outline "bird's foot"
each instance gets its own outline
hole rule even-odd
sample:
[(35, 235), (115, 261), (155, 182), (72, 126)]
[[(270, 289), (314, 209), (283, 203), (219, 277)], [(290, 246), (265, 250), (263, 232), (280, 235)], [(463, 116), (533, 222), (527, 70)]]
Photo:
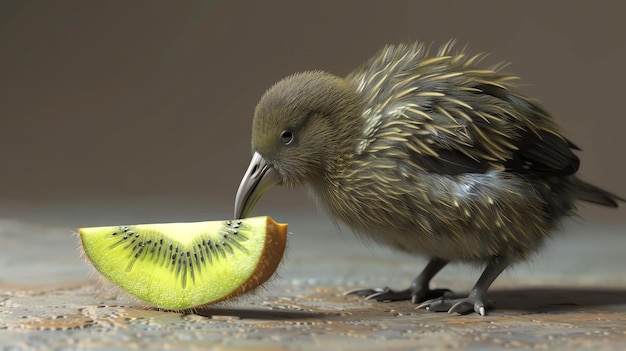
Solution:
[(344, 296), (349, 295), (355, 295), (365, 297), (365, 300), (375, 300), (379, 302), (408, 300), (412, 298), (410, 289), (400, 290), (394, 290), (387, 287), (381, 288), (359, 288), (351, 290), (344, 292)]
[(382, 288), (373, 288), (365, 289), (359, 288), (344, 292), (344, 295), (355, 295), (365, 297), (366, 300), (375, 300), (379, 302), (385, 302), (406, 300), (410, 300), (415, 304), (420, 303), (424, 301), (438, 298), (451, 291), (447, 289), (420, 289), (416, 290), (411, 288), (402, 290), (394, 290), (387, 287)]
[(450, 314), (454, 313), (465, 314), (473, 312), (477, 313), (482, 316), (486, 316), (486, 306), (481, 296), (469, 295), (468, 297), (462, 298), (448, 298), (442, 297), (429, 300), (422, 303), (417, 306), (416, 309), (424, 308), (428, 311), (439, 312), (444, 312), (446, 311)]

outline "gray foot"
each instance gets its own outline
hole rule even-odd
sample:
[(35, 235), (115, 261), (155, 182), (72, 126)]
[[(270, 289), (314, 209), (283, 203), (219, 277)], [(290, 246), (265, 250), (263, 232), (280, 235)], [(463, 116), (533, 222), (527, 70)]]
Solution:
[(369, 300), (375, 300), (380, 302), (387, 301), (411, 300), (413, 303), (417, 304), (427, 300), (434, 299), (442, 296), (451, 290), (445, 289), (429, 289), (429, 283), (433, 276), (443, 268), (449, 261), (434, 257), (430, 260), (427, 265), (417, 277), (412, 281), (411, 285), (408, 289), (400, 290), (393, 290), (387, 287), (382, 288), (360, 289), (355, 289), (344, 293), (344, 295), (353, 295), (362, 296)]
[(465, 298), (447, 298), (443, 297), (430, 300), (422, 303), (416, 307), (417, 309), (424, 308), (428, 311), (439, 312), (447, 312), (450, 314), (454, 313), (465, 314), (473, 312), (477, 313), (482, 316), (486, 316), (486, 306), (481, 297), (475, 296), (469, 296)]
[(465, 314), (475, 312), (482, 316), (486, 316), (486, 309), (484, 301), (488, 289), (493, 282), (498, 276), (509, 264), (505, 261), (493, 261), (487, 265), (481, 276), (466, 298), (456, 299), (443, 297), (426, 301), (417, 306), (417, 308), (425, 308), (430, 311), (437, 311), (435, 312), (446, 311), (449, 313), (455, 313)]
[(442, 296), (451, 290), (445, 289), (415, 289), (411, 288), (402, 290), (394, 290), (387, 287), (382, 288), (362, 289), (356, 289), (344, 292), (344, 295), (352, 295), (363, 296), (367, 300), (375, 300), (381, 302), (385, 302), (406, 300), (410, 300), (415, 304), (417, 304), (427, 300), (435, 299)]

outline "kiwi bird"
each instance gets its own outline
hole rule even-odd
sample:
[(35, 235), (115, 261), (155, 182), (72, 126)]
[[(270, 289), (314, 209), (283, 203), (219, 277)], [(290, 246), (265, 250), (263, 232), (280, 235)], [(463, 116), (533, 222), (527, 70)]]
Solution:
[[(385, 288), (359, 289), (349, 292), (379, 301), (410, 300), (431, 311), (485, 314), (486, 293), (492, 283), (507, 266), (530, 257), (558, 225), (560, 219), (574, 213), (577, 199), (615, 208), (623, 199), (577, 178), (579, 159), (573, 152), (578, 147), (564, 137), (552, 117), (535, 101), (516, 92), (517, 76), (502, 73), (503, 64), (485, 69), (479, 64), (484, 55), (469, 55), (463, 50), (455, 51), (451, 40), (433, 54), (421, 43), (387, 46), (362, 66), (343, 78), (320, 70), (298, 73), (282, 79), (265, 92), (255, 109), (252, 125), (252, 159), (236, 194), (235, 218), (246, 217), (264, 192), (273, 185), (295, 186), (301, 184), (309, 188), (322, 208), (359, 234), (376, 242), (408, 253), (427, 257), (430, 261), (406, 290)], [(450, 298), (446, 289), (429, 289), (431, 279), (450, 262), (479, 263), (486, 267), (466, 298)]]

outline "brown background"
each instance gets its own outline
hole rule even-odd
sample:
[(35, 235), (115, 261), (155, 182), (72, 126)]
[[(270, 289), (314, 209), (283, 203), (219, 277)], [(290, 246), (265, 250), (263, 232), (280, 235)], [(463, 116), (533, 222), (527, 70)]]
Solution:
[[(26, 212), (54, 215), (59, 208), (76, 208), (87, 212), (100, 207), (142, 212), (146, 221), (157, 219), (154, 214), (181, 213), (164, 219), (230, 216), (235, 192), (249, 159), (250, 124), (253, 108), (264, 90), (281, 77), (300, 70), (323, 69), (343, 76), (387, 43), (418, 40), (440, 44), (452, 37), (469, 46), (475, 51), (491, 51), (489, 62), (511, 61), (508, 71), (520, 74), (529, 85), (523, 90), (541, 101), (557, 118), (571, 139), (583, 148), (581, 176), (625, 196), (625, 183), (626, 54), (624, 10), (619, 2), (538, 1), (534, 2), (374, 1), (335, 2), (263, 1), (19, 1), (0, 1), (0, 216), (17, 216)], [(313, 203), (302, 190), (271, 189), (253, 213), (262, 214), (289, 209), (313, 210)], [(625, 221), (625, 210), (612, 211), (589, 206), (581, 214), (594, 220)]]

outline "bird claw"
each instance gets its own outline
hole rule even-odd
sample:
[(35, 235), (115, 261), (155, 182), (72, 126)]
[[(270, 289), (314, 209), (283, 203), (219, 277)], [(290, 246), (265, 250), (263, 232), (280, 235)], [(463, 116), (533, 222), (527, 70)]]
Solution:
[(416, 309), (424, 308), (428, 311), (435, 312), (443, 312), (447, 311), (450, 314), (455, 313), (466, 314), (474, 312), (482, 316), (486, 316), (486, 307), (481, 297), (473, 296), (469, 296), (465, 298), (446, 298), (442, 297), (426, 301), (416, 306)]
[(357, 288), (343, 292), (343, 296), (354, 295), (364, 297), (374, 294), (384, 289), (382, 288)]
[(382, 288), (367, 288), (365, 289), (359, 288), (347, 291), (343, 293), (344, 296), (351, 295), (355, 295), (365, 297), (365, 300), (375, 300), (379, 302), (406, 300), (411, 299), (410, 291), (406, 290), (397, 291), (393, 290), (388, 287)]
[(453, 292), (449, 289), (429, 289), (425, 290), (421, 290), (412, 295), (412, 304), (417, 304), (434, 299), (441, 298), (447, 294)]
[(355, 295), (365, 297), (365, 300), (374, 300), (380, 302), (385, 302), (406, 300), (410, 300), (415, 304), (422, 302), (422, 301), (435, 298), (440, 297), (449, 292), (452, 292), (448, 289), (420, 290), (416, 291), (412, 289), (398, 290), (394, 290), (387, 287), (382, 288), (373, 288), (365, 289), (359, 288), (347, 291), (342, 295)]
[(408, 299), (403, 292), (398, 292), (386, 287), (384, 288), (380, 288), (374, 289), (375, 292), (365, 297), (365, 300), (375, 300), (379, 302), (386, 302), (404, 300)]

